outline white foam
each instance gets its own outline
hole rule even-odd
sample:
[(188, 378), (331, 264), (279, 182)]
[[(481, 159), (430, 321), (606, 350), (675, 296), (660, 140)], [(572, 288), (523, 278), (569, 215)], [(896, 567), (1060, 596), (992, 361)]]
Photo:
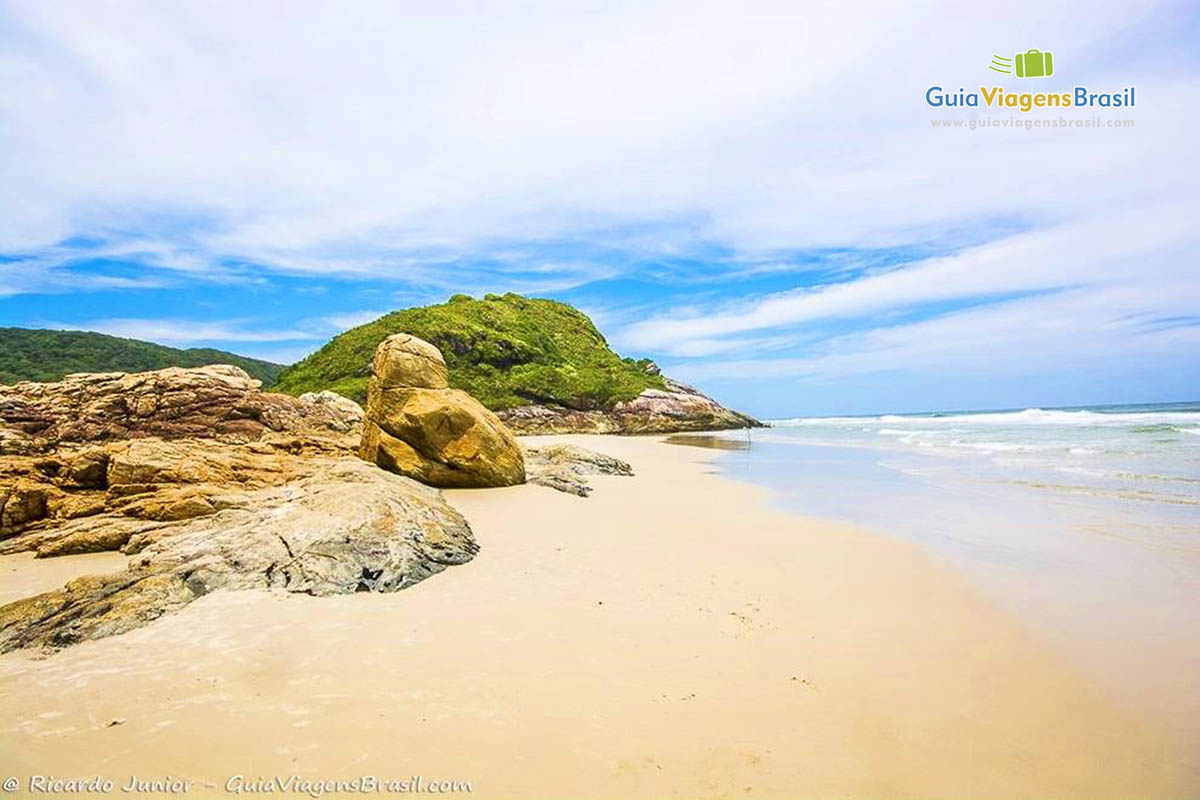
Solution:
[(772, 425), (784, 427), (831, 426), (852, 426), (859, 428), (864, 425), (895, 424), (931, 426), (958, 425), (1057, 425), (1130, 426), (1156, 424), (1200, 426), (1200, 412), (1121, 412), (1107, 413), (1083, 410), (1069, 411), (1032, 408), (1019, 411), (923, 416), (884, 415), (875, 417), (803, 417), (771, 421)]

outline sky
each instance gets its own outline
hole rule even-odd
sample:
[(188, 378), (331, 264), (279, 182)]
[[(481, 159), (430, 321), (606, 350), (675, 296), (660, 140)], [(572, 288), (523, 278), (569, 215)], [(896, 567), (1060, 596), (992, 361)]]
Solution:
[[(595, 2), (589, 3), (218, 2), (0, 2), (0, 325), (92, 330), (183, 347), (207, 346), (291, 364), (346, 329), (398, 308), (443, 301), (450, 295), (509, 291), (564, 300), (586, 311), (622, 355), (653, 358), (670, 374), (760, 417), (1200, 400), (1200, 162), (1194, 150), (1200, 121), (1200, 5), (1194, 2), (816, 3)], [(925, 92), (995, 85), (1013, 92), (1113, 92), (1136, 86), (1135, 107), (1059, 111), (929, 107)], [(989, 61), (1033, 48), (1053, 52), (1054, 76), (1026, 80), (989, 71)], [(1091, 128), (934, 127), (943, 120), (1059, 119), (1101, 119)]]

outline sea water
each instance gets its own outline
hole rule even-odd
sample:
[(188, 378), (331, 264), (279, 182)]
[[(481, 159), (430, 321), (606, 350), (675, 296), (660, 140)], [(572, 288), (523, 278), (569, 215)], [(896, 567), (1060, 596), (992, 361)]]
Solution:
[(1200, 747), (1200, 403), (784, 419), (774, 421), (768, 429), (723, 434), (750, 443), (749, 450), (730, 452), (717, 462), (724, 473), (772, 488), (780, 505), (804, 514), (843, 520), (885, 534), (910, 538), (955, 568), (964, 579), (1027, 622), (1032, 630), (1130, 703), (1165, 720)]

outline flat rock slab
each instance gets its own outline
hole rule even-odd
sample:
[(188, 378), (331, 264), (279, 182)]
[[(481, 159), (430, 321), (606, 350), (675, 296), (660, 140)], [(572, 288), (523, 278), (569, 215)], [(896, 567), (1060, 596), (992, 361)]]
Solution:
[(580, 446), (569, 444), (555, 444), (539, 447), (525, 447), (525, 462), (528, 482), (587, 498), (592, 489), (585, 476), (598, 474), (632, 476), (633, 472), (631, 465), (624, 461)]
[(317, 595), (397, 591), (473, 557), (478, 548), (465, 518), (445, 502), (439, 491), (350, 457), (311, 463), (312, 474), (281, 486), (228, 494), (220, 511), (180, 521), (143, 521), (136, 530), (121, 532), (128, 535), (122, 551), (133, 555), (125, 571), (107, 575), (81, 577), (58, 589), (0, 607), (0, 652), (23, 647), (58, 647), (132, 630), (218, 589), (273, 589)]

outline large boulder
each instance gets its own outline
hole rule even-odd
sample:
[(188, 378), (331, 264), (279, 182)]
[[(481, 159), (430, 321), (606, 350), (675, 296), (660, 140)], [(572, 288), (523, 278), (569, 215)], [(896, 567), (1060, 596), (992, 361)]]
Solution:
[(525, 483), (524, 455), (509, 429), (490, 411), (464, 391), (447, 388), (445, 362), (435, 346), (406, 334), (395, 334), (380, 344), (375, 353), (372, 376), (369, 383), (366, 413), (359, 456), (386, 469), (434, 486), (451, 488), (505, 486)]
[(430, 343), (409, 334), (400, 333), (389, 336), (377, 347), (373, 358), (372, 369), (378, 385), (384, 388), (404, 387), (438, 389), (444, 389), (449, 387), (447, 366), (439, 349)]

